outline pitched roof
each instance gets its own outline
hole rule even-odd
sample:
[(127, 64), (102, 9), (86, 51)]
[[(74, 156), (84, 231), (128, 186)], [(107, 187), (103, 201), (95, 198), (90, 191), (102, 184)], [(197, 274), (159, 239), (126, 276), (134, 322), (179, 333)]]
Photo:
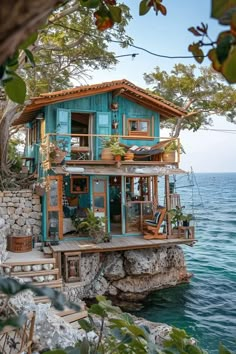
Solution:
[(153, 94), (135, 85), (127, 80), (123, 79), (121, 80), (113, 81), (97, 84), (80, 86), (70, 89), (41, 94), (40, 96), (31, 98), (30, 104), (25, 107), (22, 114), (20, 116), (13, 124), (14, 125), (23, 124), (30, 121), (34, 118), (36, 112), (40, 110), (42, 107), (59, 102), (61, 102), (98, 94), (109, 92), (113, 92), (113, 94), (122, 96), (136, 103), (146, 107), (154, 111), (159, 112), (162, 118), (179, 117), (185, 115), (186, 111), (183, 109), (161, 97)]

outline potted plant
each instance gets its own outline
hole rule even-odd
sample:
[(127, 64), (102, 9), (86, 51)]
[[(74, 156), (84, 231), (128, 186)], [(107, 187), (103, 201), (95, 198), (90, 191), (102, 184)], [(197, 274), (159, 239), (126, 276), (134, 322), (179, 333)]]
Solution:
[(177, 207), (168, 211), (170, 212), (168, 212), (171, 217), (171, 224), (172, 224), (174, 229), (178, 229), (179, 226), (189, 226), (190, 221), (193, 219), (193, 215), (191, 214), (184, 214), (183, 212), (184, 206), (180, 207), (176, 206)]
[(87, 210), (87, 215), (84, 219), (76, 218), (74, 219), (73, 224), (76, 228), (76, 231), (83, 230), (83, 232), (88, 233), (88, 235), (92, 238), (95, 243), (104, 242), (104, 239), (108, 240), (107, 239), (107, 233), (105, 229), (106, 218), (104, 217), (97, 217), (92, 210), (88, 209)]
[(118, 141), (117, 143), (113, 144), (111, 147), (111, 151), (114, 156), (115, 160), (117, 161), (121, 161), (121, 157), (125, 155), (125, 148), (119, 145)]
[(176, 160), (176, 153), (178, 150), (178, 145), (176, 141), (177, 140), (173, 140), (164, 148), (164, 152), (162, 154), (162, 160), (166, 162), (175, 162)]
[(102, 143), (103, 151), (102, 149), (101, 158), (103, 160), (113, 160), (113, 155), (111, 151), (111, 146), (117, 143), (118, 143), (118, 137), (115, 135), (114, 135), (110, 137), (103, 138)]

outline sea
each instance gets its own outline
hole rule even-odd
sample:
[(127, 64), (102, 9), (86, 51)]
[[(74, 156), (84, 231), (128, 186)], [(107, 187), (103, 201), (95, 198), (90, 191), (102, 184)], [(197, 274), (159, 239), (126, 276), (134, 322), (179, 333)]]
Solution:
[(218, 353), (219, 341), (236, 354), (236, 173), (191, 173), (175, 179), (176, 190), (181, 196), (181, 205), (185, 205), (186, 211), (194, 214), (195, 234), (197, 242), (193, 247), (183, 246), (188, 271), (194, 274), (190, 283), (154, 292), (143, 303), (142, 308), (134, 314), (151, 321), (165, 323), (183, 329), (197, 340), (199, 345), (211, 354)]

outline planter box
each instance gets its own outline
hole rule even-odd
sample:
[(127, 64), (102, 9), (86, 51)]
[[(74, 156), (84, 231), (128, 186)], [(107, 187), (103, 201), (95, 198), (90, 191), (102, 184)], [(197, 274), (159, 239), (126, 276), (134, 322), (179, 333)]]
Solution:
[(18, 253), (22, 253), (32, 251), (32, 236), (13, 236), (9, 235), (7, 238), (7, 250), (13, 252)]

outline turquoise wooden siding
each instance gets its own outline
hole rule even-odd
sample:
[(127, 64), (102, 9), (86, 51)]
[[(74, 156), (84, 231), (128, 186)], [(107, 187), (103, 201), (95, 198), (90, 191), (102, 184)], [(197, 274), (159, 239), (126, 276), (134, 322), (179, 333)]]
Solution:
[[(160, 118), (158, 113), (144, 107), (120, 96), (118, 96), (113, 99), (111, 93), (106, 93), (82, 98), (58, 103), (47, 107), (46, 114), (46, 128), (47, 132), (56, 132), (56, 113), (58, 108), (70, 110), (70, 112), (79, 112), (98, 113), (96, 112), (110, 113), (110, 134), (114, 134), (123, 135), (123, 115), (125, 119), (132, 118), (144, 118), (150, 120), (151, 124), (154, 120), (154, 127), (152, 127), (152, 132), (155, 137), (160, 137), (160, 131), (159, 127), (160, 123)], [(143, 139), (126, 139), (122, 141), (129, 146), (135, 145), (152, 145), (157, 142), (158, 139), (151, 140), (147, 140)], [(93, 134), (102, 134), (95, 115), (94, 130)], [(112, 125), (112, 120), (117, 120), (119, 124), (117, 131), (112, 131), (111, 127)], [(111, 106), (112, 101), (118, 103), (118, 111), (112, 113)], [(97, 150), (97, 157), (99, 154)], [(97, 146), (98, 150), (99, 146)]]

